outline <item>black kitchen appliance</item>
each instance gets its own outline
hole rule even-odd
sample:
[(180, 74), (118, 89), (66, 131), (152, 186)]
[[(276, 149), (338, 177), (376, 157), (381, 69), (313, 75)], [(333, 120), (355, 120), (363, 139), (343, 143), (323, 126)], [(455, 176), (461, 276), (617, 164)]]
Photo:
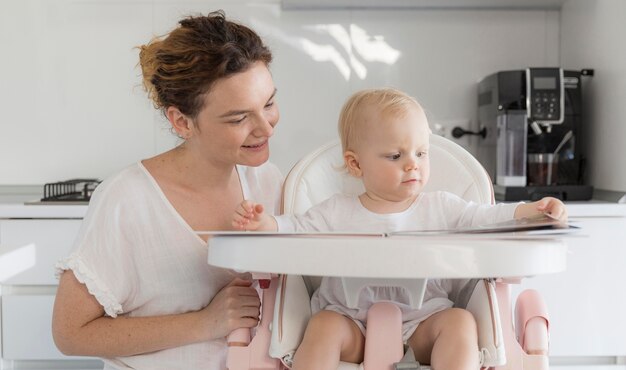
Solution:
[(588, 136), (582, 116), (582, 76), (593, 76), (593, 70), (564, 70), (560, 68), (529, 68), (525, 70), (501, 71), (485, 77), (478, 85), (478, 122), (483, 137), (478, 139), (477, 157), (487, 170), (493, 180), (496, 199), (505, 201), (536, 200), (546, 196), (552, 196), (564, 200), (589, 200), (592, 196), (593, 188), (584, 184), (586, 159), (583, 142)]

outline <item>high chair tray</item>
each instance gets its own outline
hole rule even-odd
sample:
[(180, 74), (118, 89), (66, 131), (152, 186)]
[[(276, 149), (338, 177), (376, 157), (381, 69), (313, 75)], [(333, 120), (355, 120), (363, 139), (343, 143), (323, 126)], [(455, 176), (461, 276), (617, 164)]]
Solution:
[(262, 235), (251, 233), (214, 233), (208, 243), (208, 264), (243, 271), (305, 275), (382, 278), (463, 278), (522, 277), (564, 271), (566, 267), (567, 247), (563, 240), (546, 238), (524, 239), (504, 239), (450, 236), (403, 236), (377, 237), (373, 234), (347, 234), (341, 235), (325, 234), (317, 237), (313, 234), (299, 235)]

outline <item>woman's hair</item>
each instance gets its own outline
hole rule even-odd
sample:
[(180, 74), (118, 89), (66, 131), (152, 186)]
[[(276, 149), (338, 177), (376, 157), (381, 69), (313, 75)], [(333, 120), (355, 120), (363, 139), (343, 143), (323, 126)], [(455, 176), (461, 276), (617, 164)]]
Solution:
[(190, 16), (180, 21), (179, 26), (167, 35), (153, 38), (147, 45), (140, 46), (139, 58), (143, 76), (143, 85), (156, 108), (164, 112), (169, 106), (174, 106), (187, 116), (195, 118), (203, 106), (203, 98), (217, 80), (247, 70), (254, 62), (262, 61), (268, 66), (272, 59), (272, 54), (256, 33), (249, 28), (226, 19), (222, 10), (209, 13), (207, 16)]
[(382, 89), (370, 89), (362, 90), (352, 95), (343, 106), (339, 117), (338, 126), (343, 152), (350, 150), (354, 150), (354, 144), (358, 141), (363, 129), (363, 125), (368, 119), (376, 117), (397, 116), (401, 116), (411, 109), (414, 108), (422, 109), (418, 102), (412, 97), (398, 90), (391, 88), (384, 88)]

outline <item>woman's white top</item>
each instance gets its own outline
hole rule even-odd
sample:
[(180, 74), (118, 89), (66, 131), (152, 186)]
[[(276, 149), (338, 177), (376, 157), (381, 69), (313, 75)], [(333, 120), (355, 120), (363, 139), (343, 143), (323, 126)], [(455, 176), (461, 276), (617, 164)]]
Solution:
[[(72, 253), (57, 264), (57, 274), (70, 269), (104, 308), (106, 315), (114, 318), (118, 316), (139, 317), (185, 313), (202, 309), (209, 304), (217, 292), (239, 274), (229, 270), (211, 266), (206, 263), (208, 254), (207, 245), (184, 220), (168, 200), (154, 179), (141, 163), (136, 163), (103, 182), (95, 190)], [(200, 369), (221, 370), (226, 368), (226, 347), (225, 338), (134, 356), (104, 359), (106, 369)], [(258, 167), (236, 166), (245, 199), (253, 199), (264, 206), (268, 213), (275, 214), (280, 210), (282, 175), (274, 165), (267, 163)]]
[[(381, 214), (371, 212), (363, 206), (357, 196), (336, 195), (310, 209), (304, 215), (276, 217), (280, 232), (364, 232), (379, 233), (395, 231), (455, 229), (499, 222), (513, 219), (515, 210), (520, 203), (491, 205), (468, 202), (451, 193), (438, 191), (420, 194), (407, 209), (399, 213)], [(451, 307), (453, 303), (448, 298), (448, 293), (451, 289), (450, 280), (429, 280), (426, 290), (422, 307), (418, 310), (411, 308), (409, 294), (403, 287), (368, 287), (362, 290), (359, 296), (357, 307), (351, 308), (347, 305), (341, 278), (333, 277), (324, 277), (318, 290), (312, 295), (311, 306), (313, 314), (323, 309), (335, 311), (352, 318), (363, 332), (365, 327), (367, 310), (374, 302), (389, 301), (396, 303), (403, 313), (403, 337), (406, 341), (414, 331), (419, 323), (435, 313)]]

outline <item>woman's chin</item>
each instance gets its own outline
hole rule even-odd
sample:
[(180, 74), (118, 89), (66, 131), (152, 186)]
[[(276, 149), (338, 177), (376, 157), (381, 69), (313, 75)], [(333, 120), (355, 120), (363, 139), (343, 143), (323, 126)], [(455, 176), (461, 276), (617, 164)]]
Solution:
[(269, 152), (267, 151), (264, 153), (256, 153), (253, 155), (246, 155), (239, 164), (251, 167), (256, 167), (261, 165), (268, 161), (269, 157)]

